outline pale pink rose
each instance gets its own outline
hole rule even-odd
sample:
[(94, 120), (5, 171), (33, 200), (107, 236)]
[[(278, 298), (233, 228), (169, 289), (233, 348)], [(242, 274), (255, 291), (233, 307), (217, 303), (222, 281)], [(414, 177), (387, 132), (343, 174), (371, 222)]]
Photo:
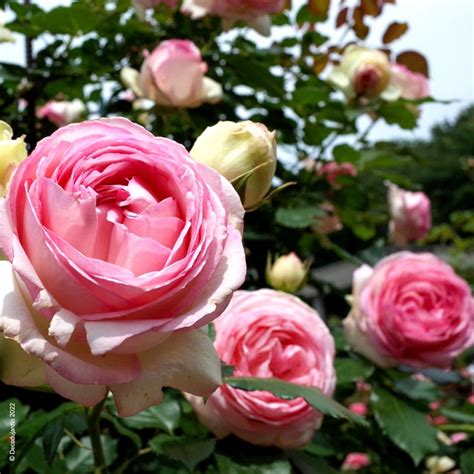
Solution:
[(75, 122), (79, 121), (86, 111), (86, 107), (82, 101), (78, 99), (71, 101), (50, 101), (36, 111), (37, 118), (43, 119), (45, 118), (59, 127)]
[(213, 15), (221, 17), (224, 21), (224, 27), (227, 29), (231, 28), (237, 21), (243, 21), (247, 23), (257, 31), (264, 35), (269, 35), (271, 26), (271, 14), (279, 13), (285, 8), (286, 0), (184, 0), (181, 9), (183, 13), (191, 15), (194, 18), (199, 18), (206, 15)]
[(456, 357), (474, 343), (474, 303), (469, 285), (455, 273), (450, 266), (431, 254), (415, 254), (408, 252), (399, 252), (381, 260), (374, 268), (364, 265), (354, 272), (353, 283), (353, 308), (344, 322), (346, 339), (356, 352), (363, 354), (380, 366), (387, 367), (403, 364), (421, 368), (428, 367), (449, 368)]
[(163, 42), (150, 53), (146, 52), (145, 59), (139, 72), (131, 68), (124, 68), (121, 72), (122, 82), (134, 92), (137, 96), (153, 100), (157, 104), (162, 106), (192, 108), (197, 107), (205, 103), (218, 103), (222, 98), (222, 88), (217, 82), (205, 76), (207, 69), (207, 64), (203, 61), (199, 50), (192, 41), (173, 39)]
[(350, 404), (348, 408), (352, 412), (365, 417), (368, 411), (366, 403), (360, 402), (356, 402), (351, 404)]
[(423, 99), (429, 96), (430, 94), (429, 82), (426, 76), (422, 74), (413, 72), (405, 66), (400, 64), (391, 64), (391, 78), (390, 82), (393, 87), (399, 90), (400, 97), (409, 100)]
[[(120, 415), (128, 416), (161, 401), (161, 386), (170, 386), (201, 395), (211, 393), (220, 382), (220, 365), (211, 341), (199, 328), (216, 318), (226, 307), (234, 290), (241, 285), (245, 277), (245, 260), (241, 237), (243, 210), (239, 197), (230, 184), (216, 172), (194, 161), (182, 146), (168, 139), (155, 137), (141, 127), (125, 119), (113, 118), (87, 122), (62, 128), (41, 142), (15, 173), (7, 199), (0, 201), (0, 246), (10, 261), (1, 266), (0, 329), (6, 338), (20, 344), (25, 352), (38, 358), (43, 365), (44, 379), (59, 394), (87, 406), (94, 405), (104, 398), (109, 390), (113, 393)], [(14, 385), (23, 385), (22, 371), (8, 381)]]
[[(318, 387), (327, 395), (331, 395), (335, 387), (335, 372), (333, 364), (335, 347), (333, 338), (316, 311), (294, 296), (272, 290), (265, 289), (252, 292), (240, 291), (235, 293), (228, 308), (215, 323), (216, 336), (215, 346), (220, 357), (225, 363), (235, 366), (234, 377), (247, 376), (266, 378), (274, 377), (298, 384)], [(268, 392), (259, 391), (249, 392), (223, 385), (205, 402), (201, 398), (189, 397), (199, 419), (220, 438), (232, 433), (249, 442), (259, 445), (274, 445), (283, 448), (296, 448), (310, 441), (316, 428), (320, 427), (323, 417), (302, 399), (283, 400)]]
[(453, 433), (450, 437), (450, 441), (453, 443), (451, 444), (457, 444), (464, 441), (468, 439), (468, 435), (466, 433), (462, 432), (455, 432), (457, 433)]
[(354, 452), (348, 454), (345, 459), (341, 467), (342, 470), (359, 470), (364, 468), (370, 465), (370, 460), (367, 454), (365, 453)]
[(357, 176), (358, 172), (354, 165), (349, 162), (339, 163), (333, 161), (326, 163), (322, 164), (318, 169), (318, 175), (323, 176), (332, 187), (337, 189), (341, 188), (341, 186), (337, 179), (340, 176)]
[(389, 207), (391, 218), (389, 225), (389, 236), (392, 243), (401, 246), (405, 245), (409, 242), (416, 241), (427, 236), (431, 227), (431, 204), (429, 199), (425, 193), (407, 191), (399, 187), (392, 183), (388, 183), (389, 190), (388, 195)]

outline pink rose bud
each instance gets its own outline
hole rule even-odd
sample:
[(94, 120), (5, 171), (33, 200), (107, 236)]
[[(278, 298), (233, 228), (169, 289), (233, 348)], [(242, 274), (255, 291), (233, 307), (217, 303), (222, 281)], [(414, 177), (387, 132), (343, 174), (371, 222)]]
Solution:
[(474, 394), (473, 394), (469, 396), (467, 400), (468, 403), (474, 405)]
[[(34, 357), (40, 365), (42, 377), (35, 385), (47, 383), (58, 393), (85, 406), (94, 406), (112, 391), (120, 416), (129, 416), (160, 402), (164, 385), (203, 396), (209, 396), (221, 382), (220, 364), (212, 343), (205, 332), (199, 329), (218, 317), (227, 305), (233, 291), (244, 282), (246, 271), (241, 234), (244, 210), (233, 187), (215, 171), (195, 162), (183, 146), (167, 138), (157, 138), (140, 126), (121, 118), (107, 118), (63, 127), (41, 141), (26, 160), (22, 161), (14, 175), (7, 198), (0, 202), (0, 245), (8, 260), (0, 262), (0, 334), (24, 351), (24, 358)], [(23, 370), (3, 372), (2, 379), (8, 384), (21, 386), (31, 384)]]
[(358, 391), (363, 392), (368, 392), (370, 391), (372, 387), (369, 383), (361, 381), (359, 381), (356, 383), (356, 387)]
[(328, 182), (333, 188), (338, 189), (342, 186), (337, 181), (338, 176), (351, 176), (355, 177), (358, 173), (357, 170), (353, 164), (349, 162), (340, 163), (334, 162), (328, 162), (319, 167), (318, 171), (318, 175), (325, 177)]
[(341, 467), (342, 471), (351, 470), (359, 470), (364, 468), (370, 465), (370, 460), (367, 454), (365, 453), (354, 452), (348, 454), (345, 459)]
[(427, 418), (429, 423), (435, 426), (440, 426), (449, 423), (449, 419), (446, 417), (441, 415), (435, 416), (431, 416), (429, 414)]
[(198, 107), (204, 103), (218, 103), (222, 98), (222, 88), (217, 82), (205, 76), (207, 69), (207, 64), (203, 61), (199, 50), (194, 43), (188, 40), (171, 39), (163, 42), (151, 52), (147, 54), (141, 68), (140, 72), (128, 67), (122, 69), (121, 74), (122, 82), (134, 92), (137, 96), (153, 100), (157, 104), (162, 106), (191, 108)]
[(39, 119), (46, 119), (53, 123), (58, 127), (61, 127), (68, 124), (79, 121), (86, 112), (86, 108), (83, 102), (77, 98), (72, 101), (50, 101), (42, 107), (37, 110), (36, 114)]
[(214, 169), (230, 181), (241, 195), (244, 206), (247, 209), (258, 205), (269, 191), (275, 174), (276, 166), (276, 149), (275, 132), (270, 132), (265, 125), (249, 121), (238, 122), (222, 121), (211, 127), (207, 128), (197, 139), (190, 153), (195, 160)]
[[(222, 316), (215, 321), (215, 347), (222, 361), (235, 367), (234, 377), (248, 376), (266, 378), (277, 378), (302, 385), (318, 387), (323, 393), (329, 396), (333, 393), (335, 386), (334, 354), (335, 348), (333, 337), (316, 311), (294, 296), (272, 290), (237, 291)], [(323, 417), (301, 398), (290, 400), (281, 399), (268, 392), (239, 390), (223, 384), (206, 402), (202, 398), (188, 397), (200, 421), (209, 428), (220, 438), (232, 433), (251, 443), (259, 445), (273, 445), (285, 449), (298, 448), (308, 443), (312, 438), (315, 430), (321, 425)]]
[(355, 402), (357, 403), (352, 403), (348, 406), (349, 410), (357, 414), (365, 417), (368, 411), (367, 404), (362, 402)]
[(405, 66), (400, 64), (391, 64), (391, 86), (399, 90), (400, 97), (410, 100), (423, 99), (430, 95), (429, 84), (427, 77), (422, 74), (413, 72)]
[(457, 444), (464, 441), (468, 439), (468, 435), (466, 433), (462, 432), (455, 432), (457, 433), (453, 433), (450, 437), (452, 444)]
[(380, 51), (354, 45), (350, 45), (345, 50), (342, 56), (340, 64), (334, 68), (329, 77), (329, 81), (336, 87), (340, 89), (349, 97), (359, 96), (370, 98), (375, 98), (382, 94), (389, 84), (390, 78), (390, 64), (387, 55)]
[(344, 321), (344, 330), (347, 341), (355, 351), (362, 354), (381, 367), (389, 367), (403, 364), (420, 368), (435, 367), (445, 369), (450, 368), (454, 359), (472, 344), (474, 331), (474, 305), (470, 288), (467, 282), (458, 276), (450, 266), (430, 253), (418, 254), (407, 252), (399, 252), (381, 260), (374, 268), (364, 265), (354, 272), (353, 281), (353, 305), (348, 317)]
[(433, 401), (435, 402), (430, 402), (429, 405), (428, 405), (431, 410), (434, 411), (438, 410), (441, 406), (441, 402), (439, 401)]
[(181, 9), (183, 13), (191, 15), (192, 18), (199, 18), (206, 15), (214, 15), (223, 18), (224, 29), (230, 29), (237, 21), (244, 21), (260, 33), (267, 36), (270, 34), (271, 26), (271, 19), (270, 15), (281, 12), (285, 8), (286, 0), (247, 0), (243, 1), (239, 0), (184, 0)]
[(268, 259), (267, 264), (266, 278), (269, 285), (278, 290), (292, 293), (296, 292), (302, 288), (306, 281), (308, 274), (309, 267), (311, 263), (310, 261), (302, 262), (294, 252), (280, 257), (272, 264), (270, 258)]
[(431, 204), (429, 198), (423, 192), (412, 192), (404, 190), (392, 183), (388, 183), (389, 191), (388, 196), (391, 219), (389, 227), (390, 240), (397, 245), (402, 246), (412, 241), (416, 241), (427, 236), (431, 227)]

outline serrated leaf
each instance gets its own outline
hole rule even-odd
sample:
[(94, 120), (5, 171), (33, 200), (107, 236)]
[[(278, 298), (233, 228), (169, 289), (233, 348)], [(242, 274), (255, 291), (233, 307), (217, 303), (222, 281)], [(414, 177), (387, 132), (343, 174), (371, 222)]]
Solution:
[(335, 159), (338, 163), (347, 162), (354, 163), (360, 160), (361, 156), (361, 152), (346, 144), (341, 144), (334, 147), (333, 151), (333, 155)]
[(408, 31), (408, 23), (392, 22), (387, 28), (383, 36), (382, 40), (384, 44), (388, 44), (394, 41), (399, 38)]
[(135, 429), (143, 429), (147, 428), (162, 429), (171, 434), (178, 427), (181, 414), (179, 402), (169, 397), (165, 397), (163, 401), (159, 405), (151, 407), (131, 417), (124, 418), (124, 424)]
[(274, 378), (232, 377), (228, 377), (223, 382), (233, 387), (248, 391), (268, 391), (281, 398), (285, 399), (304, 398), (307, 403), (323, 414), (336, 418), (343, 418), (355, 423), (365, 426), (367, 423), (363, 417), (356, 415), (352, 412), (332, 399), (323, 394), (318, 388), (314, 387), (302, 386)]
[(336, 474), (340, 472), (330, 466), (327, 462), (322, 459), (313, 456), (304, 452), (299, 451), (295, 451), (289, 453), (290, 458), (298, 468), (301, 474)]
[[(74, 446), (66, 458), (66, 465), (68, 469), (68, 472), (77, 473), (94, 472), (94, 464), (92, 452), (91, 442), (89, 437), (84, 437), (79, 440), (84, 445), (84, 449), (78, 446)], [(105, 458), (106, 466), (110, 466), (117, 457), (117, 447), (118, 441), (113, 439), (109, 436), (101, 435), (101, 441)]]
[(219, 473), (226, 474), (291, 474), (292, 471), (291, 466), (287, 461), (279, 460), (270, 463), (252, 464), (239, 464), (227, 457), (222, 455), (215, 455)]
[(123, 436), (128, 437), (135, 445), (139, 450), (141, 446), (141, 439), (139, 435), (133, 431), (125, 427), (119, 420), (119, 419), (108, 413), (104, 412), (101, 417), (112, 423), (119, 434)]
[(417, 115), (411, 110), (407, 106), (404, 102), (398, 101), (400, 102), (385, 103), (379, 110), (380, 114), (388, 124), (395, 124), (399, 125), (402, 129), (412, 129), (416, 127), (417, 123)]
[(386, 390), (374, 385), (371, 396), (372, 406), (377, 423), (385, 434), (401, 449), (408, 453), (411, 457), (417, 466), (424, 457), (437, 451), (438, 447), (437, 436), (437, 430), (429, 424), (424, 414), (415, 409)]
[(302, 229), (312, 225), (316, 217), (321, 216), (321, 210), (316, 206), (305, 206), (307, 207), (287, 208), (278, 208), (275, 217), (277, 223), (285, 227), (297, 229)]
[(294, 104), (303, 106), (308, 105), (317, 105), (319, 102), (327, 100), (329, 96), (327, 89), (322, 87), (308, 86), (304, 87), (300, 87), (295, 90), (293, 94), (293, 100)]
[(337, 384), (342, 385), (346, 384), (353, 383), (360, 379), (364, 379), (370, 377), (374, 370), (373, 366), (364, 360), (343, 359), (337, 358), (335, 361), (335, 366), (337, 377)]
[(397, 380), (394, 385), (395, 389), (409, 398), (416, 400), (423, 400), (429, 402), (437, 400), (440, 398), (441, 394), (437, 386), (433, 383), (429, 381), (420, 380), (416, 380), (409, 378)]

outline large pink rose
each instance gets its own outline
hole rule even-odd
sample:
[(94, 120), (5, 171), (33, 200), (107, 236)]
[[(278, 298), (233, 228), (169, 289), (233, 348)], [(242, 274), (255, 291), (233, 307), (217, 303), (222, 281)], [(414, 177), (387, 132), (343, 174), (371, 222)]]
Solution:
[(409, 242), (416, 241), (427, 236), (431, 227), (431, 204), (429, 199), (425, 193), (421, 192), (411, 192), (400, 188), (392, 183), (388, 183), (389, 191), (388, 196), (391, 219), (389, 225), (390, 240), (397, 245), (405, 245)]
[(398, 89), (400, 97), (410, 100), (423, 99), (430, 95), (430, 90), (428, 78), (422, 74), (413, 72), (403, 65), (399, 64), (391, 64), (391, 78), (390, 82), (392, 86)]
[(428, 367), (449, 368), (456, 357), (464, 350), (474, 343), (474, 303), (469, 285), (455, 273), (451, 267), (431, 254), (415, 254), (408, 252), (399, 252), (380, 261), (373, 269), (365, 265), (355, 271), (353, 285), (353, 308), (344, 322), (346, 339), (354, 350), (364, 355), (380, 366), (387, 367), (403, 364), (421, 368)]
[[(45, 381), (64, 396), (88, 406), (98, 403), (111, 390), (121, 415), (130, 415), (161, 401), (161, 386), (169, 386), (199, 394), (210, 394), (219, 382), (220, 366), (211, 342), (199, 328), (213, 320), (224, 310), (234, 290), (240, 286), (245, 276), (245, 261), (241, 238), (243, 209), (237, 194), (228, 182), (214, 171), (194, 161), (182, 146), (170, 140), (155, 137), (141, 127), (120, 117), (87, 122), (63, 128), (40, 142), (29, 158), (20, 165), (13, 179), (8, 197), (0, 203), (0, 244), (9, 261), (1, 264), (0, 328), (6, 338), (20, 345), (27, 355), (35, 356), (42, 367)], [(27, 384), (20, 372), (6, 382), (16, 385)]]
[[(220, 357), (225, 363), (235, 366), (234, 376), (253, 376), (263, 378), (274, 377), (299, 384), (319, 387), (326, 395), (332, 395), (335, 385), (335, 372), (333, 364), (335, 347), (333, 338), (316, 311), (295, 297), (278, 291), (264, 289), (252, 292), (240, 291), (235, 293), (228, 308), (215, 323), (216, 335), (215, 346)], [(309, 442), (315, 430), (322, 423), (322, 415), (309, 406), (303, 399), (283, 400), (268, 392), (248, 392), (223, 385), (204, 403), (203, 399), (189, 396), (200, 420), (220, 438), (233, 433), (245, 440), (258, 445), (274, 445), (283, 448), (295, 448)]]
[(150, 99), (159, 105), (166, 106), (191, 108), (199, 106), (206, 102), (211, 103), (218, 103), (222, 98), (222, 88), (217, 82), (205, 76), (207, 69), (207, 64), (203, 61), (199, 50), (194, 43), (188, 40), (173, 39), (164, 41), (150, 53), (146, 52), (146, 58), (142, 65), (140, 72), (128, 67), (123, 69), (121, 73), (122, 81), (139, 97)]
[(244, 21), (261, 33), (265, 35), (270, 35), (271, 21), (270, 14), (280, 13), (284, 8), (287, 0), (183, 0), (182, 12), (189, 14), (194, 18), (198, 18), (207, 15), (215, 15), (223, 18), (225, 27), (230, 29), (236, 21)]

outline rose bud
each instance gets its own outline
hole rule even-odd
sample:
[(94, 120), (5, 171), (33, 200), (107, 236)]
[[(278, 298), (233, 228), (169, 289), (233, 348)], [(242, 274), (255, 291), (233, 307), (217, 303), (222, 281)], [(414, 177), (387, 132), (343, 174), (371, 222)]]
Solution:
[(429, 198), (422, 192), (413, 192), (407, 191), (399, 187), (392, 183), (388, 183), (389, 190), (388, 197), (391, 219), (389, 225), (389, 235), (390, 241), (397, 245), (401, 246), (405, 245), (409, 242), (416, 241), (427, 236), (431, 226), (431, 204)]
[[(295, 296), (272, 290), (263, 289), (256, 291), (237, 291), (226, 310), (215, 322), (215, 347), (222, 361), (235, 367), (233, 377), (246, 377), (275, 378), (305, 386), (317, 386), (327, 397), (332, 395), (336, 384), (334, 364), (335, 345), (333, 337), (318, 313)], [(282, 399), (266, 391), (245, 391), (224, 384), (206, 400), (193, 396), (188, 397), (200, 421), (220, 439), (232, 433), (252, 444), (267, 446), (273, 445), (285, 449), (297, 448), (309, 443), (322, 422), (324, 416), (314, 409), (302, 398)]]
[(318, 167), (318, 175), (324, 177), (331, 186), (335, 189), (340, 189), (341, 185), (337, 179), (340, 176), (357, 176), (358, 172), (354, 165), (350, 162), (338, 163), (333, 161), (331, 162), (325, 163)]
[(344, 321), (345, 338), (355, 351), (365, 356), (381, 367), (391, 367), (402, 364), (418, 368), (450, 368), (454, 359), (474, 343), (474, 304), (470, 288), (467, 282), (458, 276), (450, 266), (430, 253), (418, 254), (407, 252), (399, 252), (381, 260), (373, 269), (365, 264), (354, 272), (353, 281), (353, 306), (348, 316)]
[(240, 194), (245, 208), (250, 208), (259, 204), (269, 190), (276, 170), (276, 149), (275, 132), (271, 132), (262, 124), (249, 121), (237, 122), (223, 121), (207, 129), (199, 136), (190, 152), (191, 156), (197, 161), (214, 169), (231, 182)]
[(354, 452), (348, 454), (345, 459), (340, 469), (344, 471), (349, 470), (359, 470), (366, 467), (370, 465), (370, 460), (367, 454), (365, 453)]
[(82, 101), (78, 99), (74, 99), (73, 101), (50, 101), (36, 111), (36, 116), (41, 119), (46, 119), (53, 123), (58, 127), (61, 127), (65, 125), (79, 121), (86, 111), (86, 107)]
[(354, 402), (356, 403), (352, 403), (348, 406), (349, 410), (361, 416), (366, 416), (368, 410), (367, 405), (366, 403), (360, 402)]
[(456, 465), (455, 461), (447, 456), (432, 456), (427, 458), (425, 465), (429, 471), (429, 474), (439, 474), (450, 471)]
[(244, 2), (233, 0), (184, 0), (181, 9), (183, 13), (188, 14), (194, 19), (200, 18), (206, 15), (214, 15), (222, 18), (224, 29), (230, 29), (237, 21), (243, 21), (253, 28), (261, 34), (266, 36), (270, 35), (271, 25), (272, 24), (270, 14), (280, 13), (286, 5), (286, 0), (245, 0)]
[(24, 136), (13, 140), (13, 132), (10, 126), (6, 122), (0, 121), (0, 196), (5, 196), (9, 182), (17, 165), (26, 158), (27, 154), (26, 145), (24, 141)]
[(171, 39), (163, 42), (150, 53), (146, 51), (145, 58), (140, 71), (127, 67), (123, 68), (121, 72), (121, 81), (134, 92), (137, 97), (150, 99), (160, 106), (191, 108), (198, 107), (204, 103), (210, 103), (214, 104), (221, 101), (223, 93), (220, 84), (205, 75), (207, 71), (207, 65), (202, 59), (200, 51), (192, 41), (186, 40)]
[(390, 64), (387, 55), (381, 51), (353, 45), (349, 45), (345, 50), (342, 56), (340, 64), (334, 68), (329, 77), (329, 81), (336, 87), (343, 91), (348, 97), (361, 96), (359, 97), (374, 98), (379, 97), (389, 84), (390, 78)]
[(308, 271), (311, 264), (310, 260), (303, 263), (293, 251), (290, 254), (279, 257), (272, 265), (270, 257), (267, 261), (266, 279), (269, 285), (278, 290), (293, 293), (297, 292), (305, 283), (308, 275)]

